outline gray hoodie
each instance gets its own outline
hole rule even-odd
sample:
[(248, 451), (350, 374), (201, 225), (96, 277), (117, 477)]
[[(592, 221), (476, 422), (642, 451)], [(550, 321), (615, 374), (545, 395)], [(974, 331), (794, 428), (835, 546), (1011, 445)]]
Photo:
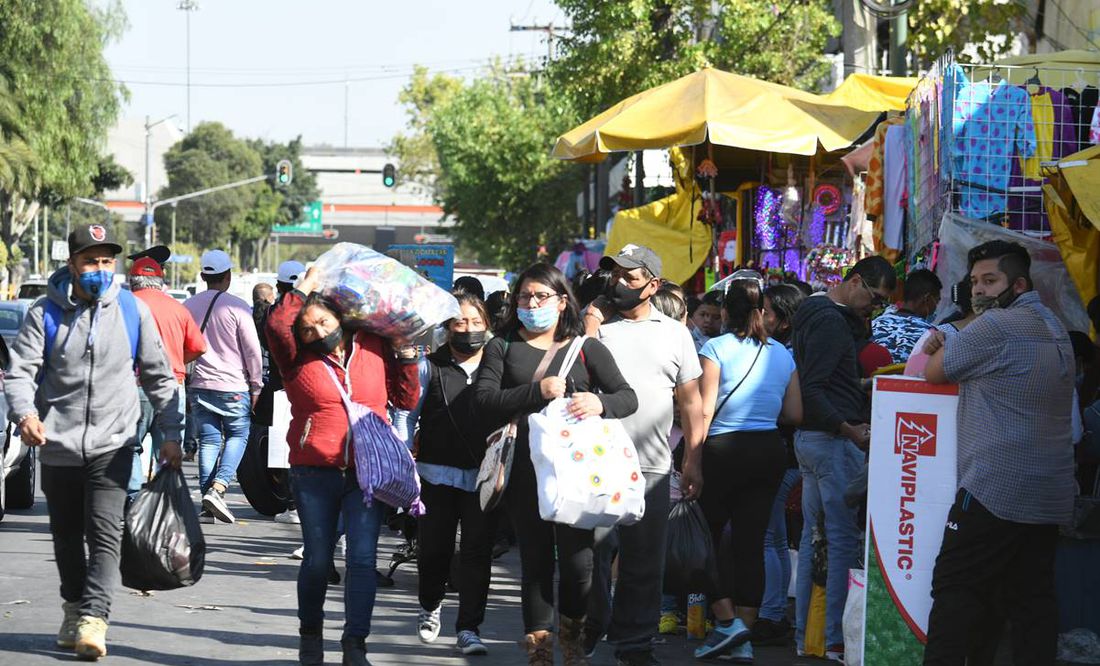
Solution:
[[(47, 442), (40, 450), (42, 464), (57, 466), (81, 466), (86, 460), (134, 443), (140, 413), (138, 389), (124, 317), (118, 301), (120, 288), (116, 282), (97, 301), (91, 304), (73, 296), (70, 269), (64, 266), (49, 278), (47, 295), (34, 303), (29, 309), (12, 350), (12, 365), (4, 383), (10, 417), (15, 423), (28, 414), (36, 413), (45, 425)], [(153, 317), (145, 304), (135, 298), (140, 318), (140, 339), (137, 347), (140, 381), (157, 413), (157, 424), (165, 433), (167, 441), (180, 441), (184, 417), (179, 411), (175, 393), (179, 388)], [(60, 306), (62, 315), (41, 386), (35, 381), (42, 366), (45, 341), (43, 322), (47, 298)]]

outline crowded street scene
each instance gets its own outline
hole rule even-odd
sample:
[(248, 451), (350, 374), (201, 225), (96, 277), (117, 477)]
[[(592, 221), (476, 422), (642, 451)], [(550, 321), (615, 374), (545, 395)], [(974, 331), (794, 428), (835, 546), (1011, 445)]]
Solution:
[(878, 666), (1055, 666), (1100, 663), (1100, 9), (1093, 0), (497, 0), (384, 3), (158, 0), (3, 0), (0, 20), (0, 666), (55, 664), (681, 666), (700, 663)]

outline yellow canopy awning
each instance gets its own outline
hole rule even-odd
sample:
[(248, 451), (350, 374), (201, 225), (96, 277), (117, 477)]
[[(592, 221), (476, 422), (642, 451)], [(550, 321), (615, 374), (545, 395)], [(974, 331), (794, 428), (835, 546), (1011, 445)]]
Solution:
[(711, 68), (705, 69), (630, 97), (563, 135), (557, 141), (552, 153), (555, 158), (594, 162), (603, 160), (609, 152), (664, 148), (700, 144), (708, 140), (716, 145), (787, 154), (814, 155), (820, 145), (826, 152), (848, 147), (873, 124), (879, 113), (831, 103), (812, 93)]
[(1054, 241), (1058, 247), (1065, 265), (1084, 304), (1088, 304), (1100, 291), (1100, 146), (1094, 146), (1064, 158), (1051, 170), (1048, 184), (1042, 185)]
[(820, 97), (827, 102), (865, 111), (905, 111), (908, 97), (920, 79), (911, 77), (892, 77), (855, 73), (848, 76), (836, 90)]
[[(605, 252), (606, 256), (614, 256), (627, 244), (643, 245), (655, 251), (662, 260), (662, 277), (678, 284), (688, 281), (706, 260), (712, 246), (711, 227), (697, 220), (692, 224), (691, 192), (679, 190), (674, 194), (642, 206), (621, 211), (615, 215)], [(696, 203), (695, 214), (700, 210)]]
[(1080, 83), (1097, 86), (1100, 73), (1100, 52), (1084, 50), (1067, 50), (1059, 52), (1006, 57), (995, 62), (992, 68), (988, 67), (975, 68), (973, 75), (977, 80), (988, 77), (990, 70), (1002, 66), (997, 72), (1004, 80), (1016, 85), (1022, 85), (1037, 73), (1042, 84), (1054, 88), (1076, 87)]

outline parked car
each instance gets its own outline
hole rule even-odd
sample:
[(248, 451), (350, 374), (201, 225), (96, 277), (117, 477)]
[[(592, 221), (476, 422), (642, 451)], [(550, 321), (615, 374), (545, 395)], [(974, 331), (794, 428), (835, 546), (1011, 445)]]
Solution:
[[(0, 521), (9, 510), (24, 510), (32, 508), (35, 502), (36, 470), (36, 451), (23, 444), (18, 432), (14, 427), (8, 433), (7, 400), (0, 389), (0, 433), (3, 438), (2, 455), (2, 474), (0, 474)], [(4, 368), (8, 366), (9, 358), (7, 349), (5, 344), (1, 351)]]
[(0, 339), (1, 337), (9, 350), (13, 345), (29, 306), (30, 301), (0, 301)]
[(17, 293), (17, 299), (23, 301), (32, 302), (42, 296), (46, 295), (48, 287), (47, 280), (43, 279), (32, 278), (25, 281), (21, 284)]
[(185, 301), (190, 298), (192, 294), (186, 290), (180, 289), (169, 289), (165, 292), (176, 300), (181, 303)]

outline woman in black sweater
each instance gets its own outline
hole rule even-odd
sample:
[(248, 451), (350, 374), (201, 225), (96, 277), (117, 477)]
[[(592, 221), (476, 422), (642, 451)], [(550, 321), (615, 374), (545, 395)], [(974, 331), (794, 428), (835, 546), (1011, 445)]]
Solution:
[[(564, 378), (557, 375), (573, 337), (584, 335), (579, 310), (564, 275), (552, 266), (537, 263), (520, 275), (503, 335), (488, 344), (475, 386), (474, 413), (497, 427), (519, 416), (514, 464), (504, 499), (515, 524), (521, 556), (522, 602), (529, 665), (552, 666), (555, 546), (560, 569), (559, 583), (560, 641), (566, 666), (586, 665), (581, 633), (591, 584), (593, 532), (541, 520), (538, 508), (537, 485), (529, 449), (527, 416), (544, 408), (551, 400), (571, 394), (569, 410), (576, 419), (597, 416), (620, 419), (637, 411), (637, 396), (623, 378), (609, 351), (596, 339), (585, 340), (579, 360)], [(542, 381), (532, 381), (543, 356), (557, 343), (559, 347)]]
[(489, 587), (494, 530), (489, 515), (482, 512), (476, 490), (477, 472), (485, 451), (485, 440), (490, 431), (472, 409), (473, 383), (483, 356), (483, 348), (490, 338), (488, 330), (489, 316), (483, 303), (476, 295), (463, 292), (455, 294), (462, 314), (447, 323), (447, 343), (426, 358), (427, 372), (421, 371), (424, 399), (419, 418), (417, 466), (422, 482), (421, 498), (428, 510), (419, 520), (419, 547), (418, 562), (420, 611), (418, 621), (418, 637), (425, 643), (435, 642), (440, 630), (440, 606), (445, 594), (458, 527), (461, 522), (461, 535), (458, 584), (459, 608), (455, 626), (457, 647), (465, 655), (484, 655), (488, 650), (479, 637), (479, 626), (484, 619)]

